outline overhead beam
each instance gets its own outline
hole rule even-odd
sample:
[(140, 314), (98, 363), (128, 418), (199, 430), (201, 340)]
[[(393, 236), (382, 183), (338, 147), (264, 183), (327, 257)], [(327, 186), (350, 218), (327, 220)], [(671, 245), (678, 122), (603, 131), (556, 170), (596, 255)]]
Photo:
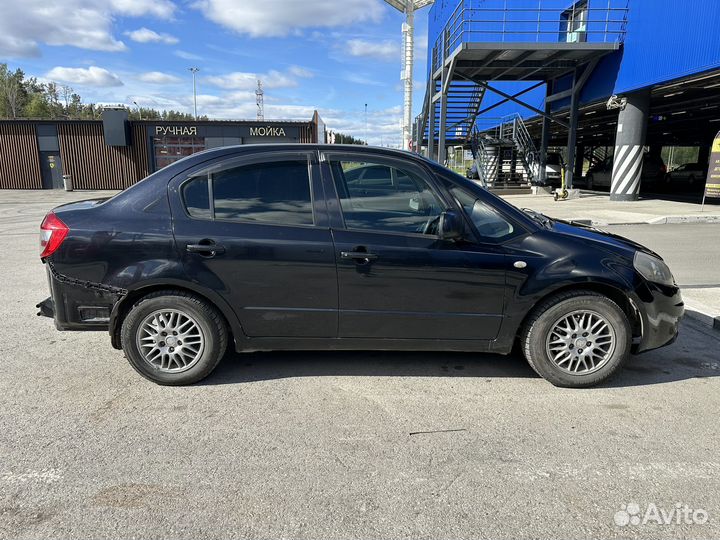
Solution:
[(516, 59), (512, 60), (513, 65), (504, 69), (498, 74), (493, 75), (492, 77), (488, 77), (489, 80), (498, 80), (515, 69), (522, 67), (522, 63), (536, 52), (533, 50), (529, 50), (519, 55)]
[(484, 82), (478, 81), (474, 81), (479, 85), (484, 87), (488, 90), (524, 107), (534, 112), (540, 116), (548, 118), (548, 119), (561, 125), (566, 128), (570, 128), (570, 124), (559, 119), (551, 115), (547, 115), (545, 112), (502, 91)]
[[(471, 115), (451, 125), (449, 128), (450, 130), (460, 124), (467, 122), (467, 121), (474, 122), (477, 117), (485, 114), (509, 102), (511, 100), (507, 98), (481, 110), (479, 110)], [(545, 83), (541, 81), (536, 84), (529, 87), (517, 93), (512, 96), (514, 98), (518, 98), (523, 95), (545, 84)]]

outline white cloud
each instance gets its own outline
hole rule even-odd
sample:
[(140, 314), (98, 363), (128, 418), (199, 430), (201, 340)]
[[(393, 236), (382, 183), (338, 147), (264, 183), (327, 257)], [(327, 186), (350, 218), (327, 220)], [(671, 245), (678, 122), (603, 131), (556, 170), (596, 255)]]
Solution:
[(105, 87), (122, 86), (123, 83), (118, 76), (103, 68), (92, 66), (88, 68), (74, 68), (57, 66), (51, 69), (45, 76), (47, 79), (74, 84), (81, 86), (90, 86)]
[(304, 68), (300, 66), (291, 66), (288, 71), (293, 75), (300, 78), (311, 78), (315, 75), (311, 70)]
[(124, 51), (127, 47), (123, 42), (115, 38), (112, 31), (114, 22), (118, 17), (129, 16), (153, 16), (165, 18), (171, 17), (176, 6), (168, 0), (67, 0), (60, 2), (50, 0), (24, 0), (20, 2), (3, 2), (0, 20), (0, 57), (26, 57), (39, 55), (39, 44), (44, 43), (53, 46), (72, 46), (85, 49), (104, 51)]
[(17, 58), (35, 57), (40, 56), (40, 50), (37, 43), (33, 40), (9, 35), (2, 31), (3, 24), (0, 20), (0, 57)]
[(255, 37), (268, 36), (284, 36), (305, 28), (311, 28), (345, 26), (358, 22), (379, 21), (384, 13), (383, 3), (379, 0), (314, 0), (310, 1), (290, 0), (244, 0), (240, 3), (236, 0), (199, 0), (195, 5), (207, 18), (232, 30)]
[(350, 55), (358, 57), (369, 57), (387, 61), (400, 61), (401, 57), (401, 48), (399, 43), (391, 40), (375, 41), (371, 41), (360, 39), (350, 39), (347, 43), (347, 50)]
[(187, 60), (203, 60), (202, 56), (196, 54), (181, 50), (177, 50), (173, 53), (178, 57)]
[(176, 76), (169, 74), (161, 72), (155, 71), (140, 74), (137, 78), (141, 81), (152, 84), (172, 84), (179, 83), (182, 79)]
[(158, 42), (169, 44), (175, 44), (179, 42), (178, 38), (166, 33), (158, 33), (145, 27), (132, 31), (124, 32), (132, 40), (141, 43)]
[(130, 16), (139, 16), (150, 15), (165, 19), (173, 17), (176, 6), (170, 0), (111, 0), (110, 5), (119, 13)]
[(214, 86), (225, 89), (232, 90), (249, 90), (254, 89), (257, 85), (257, 80), (261, 80), (265, 88), (284, 88), (297, 87), (298, 83), (297, 78), (308, 78), (313, 76), (311, 71), (298, 66), (292, 66), (287, 73), (283, 73), (276, 70), (272, 70), (263, 74), (247, 72), (232, 72), (224, 75), (204, 77), (204, 81)]

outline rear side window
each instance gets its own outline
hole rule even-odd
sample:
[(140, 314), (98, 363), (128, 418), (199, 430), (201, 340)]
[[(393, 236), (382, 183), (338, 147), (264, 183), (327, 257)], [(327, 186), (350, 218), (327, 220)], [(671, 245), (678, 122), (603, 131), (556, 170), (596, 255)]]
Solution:
[(290, 225), (313, 225), (313, 218), (308, 161), (303, 159), (258, 163), (229, 168), (192, 179), (183, 186), (183, 197), (188, 213), (193, 217), (237, 221), (244, 221)]

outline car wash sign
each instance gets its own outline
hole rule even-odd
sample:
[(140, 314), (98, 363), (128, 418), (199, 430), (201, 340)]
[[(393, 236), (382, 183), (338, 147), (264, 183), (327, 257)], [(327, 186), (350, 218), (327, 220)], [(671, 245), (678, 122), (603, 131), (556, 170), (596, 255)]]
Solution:
[(707, 198), (711, 198), (720, 199), (720, 134), (719, 132), (714, 141), (711, 153), (703, 201)]

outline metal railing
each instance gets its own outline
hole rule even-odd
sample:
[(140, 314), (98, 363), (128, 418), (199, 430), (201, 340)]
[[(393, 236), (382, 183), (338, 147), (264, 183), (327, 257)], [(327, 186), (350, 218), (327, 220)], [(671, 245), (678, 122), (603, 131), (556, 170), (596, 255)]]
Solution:
[[(514, 151), (510, 159), (519, 162), (524, 170), (524, 176), (527, 182), (532, 183), (540, 174), (540, 164), (539, 153), (520, 114), (513, 114), (500, 118), (483, 118), (482, 126), (479, 118), (475, 123), (471, 139), (471, 148), (476, 162), (476, 166), (481, 183), (487, 186), (497, 186), (501, 176), (505, 175), (505, 183), (508, 183), (508, 175), (500, 170), (500, 157), (494, 153), (499, 148), (506, 148), (511, 147)], [(523, 175), (519, 173), (510, 179), (512, 183), (518, 183)]]
[(562, 0), (537, 0), (537, 8), (509, 8), (513, 0), (461, 0), (433, 45), (431, 62), (434, 71), (442, 65), (442, 60), (450, 55), (457, 47), (466, 42), (507, 43), (558, 43), (623, 43), (626, 34), (628, 10), (628, 0), (581, 0), (573, 3)]

